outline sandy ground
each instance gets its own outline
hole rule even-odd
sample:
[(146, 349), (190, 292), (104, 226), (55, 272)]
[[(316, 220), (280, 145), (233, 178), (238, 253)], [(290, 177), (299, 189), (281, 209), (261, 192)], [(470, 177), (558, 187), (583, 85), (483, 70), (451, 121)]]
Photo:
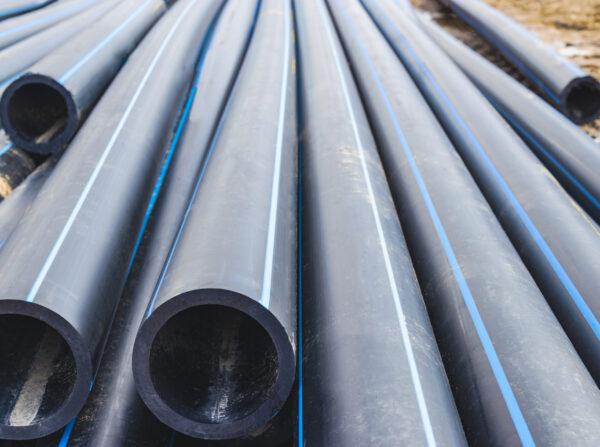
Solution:
[[(595, 77), (600, 79), (600, 0), (483, 0), (527, 28), (560, 54), (574, 62)], [(537, 91), (536, 87), (527, 80), (496, 50), (448, 9), (444, 8), (437, 0), (411, 0), (418, 8), (428, 12), (446, 29), (532, 89)], [(600, 143), (600, 120), (581, 127)]]

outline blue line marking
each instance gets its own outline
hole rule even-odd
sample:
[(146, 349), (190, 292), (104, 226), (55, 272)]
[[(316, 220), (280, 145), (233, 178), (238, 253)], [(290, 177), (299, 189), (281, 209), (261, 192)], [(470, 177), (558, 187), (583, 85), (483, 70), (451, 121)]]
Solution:
[(41, 270), (26, 298), (26, 302), (32, 302), (35, 298), (44, 280), (72, 226), (87, 197), (91, 190), (106, 160), (113, 148), (123, 128), (150, 76), (156, 67), (161, 56), (166, 49), (168, 44), (174, 35), (176, 30), (188, 11), (197, 2), (195, 1), (187, 5), (178, 18), (157, 52), (135, 92), (100, 158), (95, 167), (76, 204), (43, 265)]
[(556, 104), (560, 104), (560, 100), (537, 76), (515, 57), (513, 53), (505, 47), (487, 31), (479, 26), (477, 23), (470, 19), (471, 18), (457, 6), (453, 4), (453, 10), (466, 22), (491, 42), (515, 64), (545, 92)]
[(398, 121), (391, 103), (383, 85), (364, 46), (357, 33), (356, 29), (348, 19), (349, 23), (353, 26), (357, 40), (384, 102), (412, 171), (418, 185), (439, 238), (443, 246), (448, 261), (459, 286), (464, 301), (468, 309), (485, 352), (522, 443), (531, 446), (535, 445), (531, 434), (493, 344), (461, 268), (434, 204), (415, 160), (414, 155)]
[(155, 0), (147, 0), (127, 17), (124, 21), (109, 34), (97, 45), (91, 50), (76, 64), (59, 78), (58, 82), (62, 84), (68, 80), (71, 77), (88, 62), (104, 47), (114, 38), (146, 8), (150, 4), (155, 2)]
[[(171, 261), (192, 207), (193, 203), (211, 157), (224, 123), (240, 78), (238, 74), (229, 96), (208, 150), (196, 183), (178, 230), (162, 270), (154, 292), (149, 304), (145, 319), (149, 317), (153, 311), (156, 300)], [(255, 28), (262, 0), (258, 0), (253, 21), (250, 27), (246, 47), (248, 47)], [(234, 3), (228, 1), (226, 7)], [(216, 26), (220, 27), (221, 23)]]
[(5, 11), (0, 15), (0, 19), (9, 18), (13, 16), (21, 14), (30, 11), (34, 10), (39, 9), (54, 1), (55, 0), (46, 0), (46, 1), (39, 3), (26, 6), (20, 8), (16, 8), (12, 10)]
[(436, 442), (415, 358), (403, 310), (384, 232), (365, 157), (362, 143), (350, 97), (347, 84), (344, 76), (340, 60), (331, 29), (333, 25), (327, 22), (325, 7), (319, 1), (319, 7), (339, 77), (351, 123), (358, 153), (360, 157), (363, 174), (369, 197), (369, 202), (373, 216), (391, 292), (409, 367), (412, 382), (428, 446), (436, 446)]
[(280, 186), (283, 138), (285, 127), (285, 119), (287, 100), (287, 93), (289, 73), (291, 37), (291, 19), (290, 0), (284, 0), (286, 6), (284, 13), (286, 19), (285, 24), (284, 31), (286, 39), (283, 61), (282, 83), (281, 87), (278, 122), (273, 177), (269, 216), (263, 282), (261, 297), (260, 302), (264, 307), (268, 309), (270, 304), (275, 244), (275, 237), (276, 233), (279, 190)]
[(8, 143), (1, 149), (0, 150), (0, 156), (4, 155), (9, 149), (13, 147), (13, 143)]
[[(441, 87), (401, 33), (384, 13), (385, 18), (409, 51), (429, 81), (435, 88), (438, 94), (443, 100), (445, 105), (451, 112), (474, 147), (513, 208), (540, 250), (567, 291), (597, 338), (600, 339), (600, 323), (552, 251), (516, 197), (468, 126), (464, 121)], [(382, 31), (399, 56), (401, 53), (397, 46), (382, 28)]]
[(489, 97), (485, 95), (490, 102), (504, 117), (513, 127), (517, 128), (517, 130), (553, 163), (557, 168), (561, 170), (576, 187), (598, 208), (600, 209), (600, 202), (556, 159), (535, 138), (520, 125), (518, 123), (511, 115)]
[(76, 420), (75, 416), (69, 423), (66, 427), (60, 440), (58, 447), (67, 447), (69, 439), (73, 429)]
[(13, 81), (19, 77), (27, 71), (25, 70), (23, 70), (18, 73), (10, 77), (5, 80), (0, 82), (0, 87), (2, 87), (7, 84)]
[(100, 0), (90, 0), (66, 9), (30, 22), (25, 23), (21, 25), (7, 30), (0, 33), (0, 38), (9, 35), (36, 25), (42, 23), (46, 22), (57, 17), (60, 17), (74, 11), (84, 8), (90, 4), (96, 3)]

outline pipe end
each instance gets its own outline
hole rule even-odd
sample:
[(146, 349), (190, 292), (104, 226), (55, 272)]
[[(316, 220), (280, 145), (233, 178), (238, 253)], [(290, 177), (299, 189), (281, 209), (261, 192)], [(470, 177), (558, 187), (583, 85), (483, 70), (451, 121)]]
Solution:
[(560, 100), (560, 109), (570, 120), (577, 124), (586, 124), (591, 122), (600, 116), (600, 83), (594, 78), (590, 76), (584, 76), (572, 80), (563, 91)]
[(273, 315), (256, 301), (231, 291), (211, 289), (204, 289), (185, 293), (170, 300), (157, 308), (143, 324), (136, 339), (133, 356), (133, 369), (137, 387), (142, 399), (159, 419), (176, 430), (192, 437), (216, 440), (234, 439), (251, 433), (265, 424), (282, 408), (293, 386), (296, 366), (293, 346), (285, 330)]
[(55, 432), (67, 424), (81, 409), (87, 398), (92, 378), (92, 369), (91, 360), (87, 349), (75, 330), (62, 317), (39, 305), (22, 301), (2, 300), (0, 304), (0, 384), (0, 439), (23, 440), (39, 438)]
[(75, 134), (79, 123), (79, 116), (75, 102), (70, 92), (62, 85), (50, 77), (38, 74), (27, 73), (10, 84), (4, 92), (0, 101), (0, 119), (4, 128), (16, 146), (33, 153), (46, 154), (54, 154), (60, 152), (69, 142)]

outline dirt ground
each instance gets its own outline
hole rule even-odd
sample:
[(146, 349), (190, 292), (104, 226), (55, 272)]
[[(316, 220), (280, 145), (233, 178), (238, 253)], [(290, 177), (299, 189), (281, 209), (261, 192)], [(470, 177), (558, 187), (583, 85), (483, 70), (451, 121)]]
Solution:
[[(600, 0), (482, 0), (499, 10), (528, 29), (561, 55), (569, 59), (600, 80)], [(437, 0), (411, 0), (419, 9), (429, 12), (444, 28), (482, 54), (533, 90), (538, 89), (514, 69), (512, 65), (496, 50), (448, 9), (443, 7)], [(600, 120), (581, 127), (600, 143)]]

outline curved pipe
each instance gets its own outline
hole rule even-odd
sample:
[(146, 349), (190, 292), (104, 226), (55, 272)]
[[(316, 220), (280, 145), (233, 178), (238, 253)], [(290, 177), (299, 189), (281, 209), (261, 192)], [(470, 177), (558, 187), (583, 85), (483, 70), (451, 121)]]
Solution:
[(33, 11), (44, 7), (52, 3), (57, 0), (4, 0), (2, 5), (0, 7), (0, 21), (11, 17), (29, 13)]
[(533, 151), (583, 209), (600, 224), (600, 156), (600, 146), (583, 131), (517, 81), (446, 32), (429, 18), (422, 16), (421, 21), (425, 29), (483, 93), (528, 144)]
[[(527, 445), (566, 445), (584, 440), (593, 445), (600, 436), (600, 430), (592, 423), (600, 414), (600, 396), (593, 381), (511, 243), (443, 129), (404, 67), (359, 2), (352, 0), (329, 0), (371, 122), (424, 295), (470, 445), (518, 444)], [(566, 407), (572, 408), (571, 412), (559, 412)]]
[(487, 100), (442, 50), (426, 34), (390, 0), (362, 0), (428, 101), (495, 213), (595, 380), (600, 384), (600, 302), (596, 299), (600, 285), (597, 267), (600, 263), (600, 230), (574, 202)]
[(11, 18), (0, 22), (0, 49), (3, 49), (73, 16), (79, 14), (94, 5), (98, 4), (103, 0), (63, 0), (47, 7), (21, 16)]
[[(10, 347), (14, 337), (8, 329), (0, 335), (0, 361), (5, 379), (1, 379), (0, 437), (7, 439), (32, 439), (58, 430), (77, 414), (87, 398), (137, 242), (138, 237), (170, 134), (194, 71), (194, 55), (198, 54), (205, 33), (220, 3), (197, 0), (179, 1), (153, 29), (139, 46), (98, 104), (66, 154), (61, 159), (26, 215), (0, 252), (0, 318), (13, 319), (16, 328), (20, 318), (25, 320), (17, 350)], [(19, 402), (28, 402), (32, 396), (38, 399), (26, 407), (29, 412), (24, 417)], [(54, 380), (62, 387), (55, 393), (49, 386)], [(31, 387), (21, 386), (24, 379)]]
[[(146, 318), (139, 331), (133, 352), (133, 370), (138, 390), (143, 400), (162, 422), (189, 436), (207, 439), (231, 439), (249, 434), (268, 422), (282, 407), (290, 392), (295, 378), (296, 324), (296, 118), (292, 31), (290, 3), (279, 0), (266, 0), (262, 2), (253, 37), (241, 70), (209, 151), (210, 161), (203, 170), (150, 303)], [(197, 148), (193, 138), (185, 142)]]
[(57, 153), (69, 142), (101, 94), (114, 77), (130, 53), (165, 10), (166, 6), (163, 0), (141, 0), (137, 2), (123, 2), (114, 10), (47, 56), (28, 68), (26, 73), (10, 83), (6, 88), (0, 101), (0, 117), (4, 128), (16, 146), (32, 152), (44, 154)]
[(0, 89), (9, 83), (21, 74), (29, 67), (75, 35), (99, 19), (120, 0), (104, 0), (75, 16), (54, 25), (49, 28), (20, 41), (0, 52)]
[(319, 0), (304, 0), (295, 2), (300, 54), (302, 141), (302, 336), (303, 340), (301, 438), (299, 445), (332, 446), (370, 445), (393, 446), (397, 445), (432, 446), (439, 442), (454, 446), (466, 445), (454, 403), (386, 179), (352, 75), (323, 2)]
[(592, 121), (600, 116), (600, 83), (577, 66), (555, 52), (520, 25), (497, 10), (479, 0), (438, 0), (443, 4), (449, 7), (460, 17), (477, 31), (499, 50), (526, 76), (535, 83), (559, 110), (576, 124), (584, 124)]
[(212, 136), (244, 56), (257, 8), (257, 1), (230, 0), (221, 13), (212, 35), (208, 41), (197, 68), (199, 77), (193, 86), (180, 118), (164, 167), (155, 187), (156, 199), (135, 261), (131, 269), (132, 275), (128, 279), (95, 383), (87, 402), (71, 428), (63, 434), (62, 443), (71, 447), (94, 447), (130, 445), (168, 445), (172, 430), (161, 423), (147, 408), (137, 393), (132, 370), (131, 358), (136, 334), (145, 317), (148, 301), (154, 290), (184, 215), (203, 163)]

